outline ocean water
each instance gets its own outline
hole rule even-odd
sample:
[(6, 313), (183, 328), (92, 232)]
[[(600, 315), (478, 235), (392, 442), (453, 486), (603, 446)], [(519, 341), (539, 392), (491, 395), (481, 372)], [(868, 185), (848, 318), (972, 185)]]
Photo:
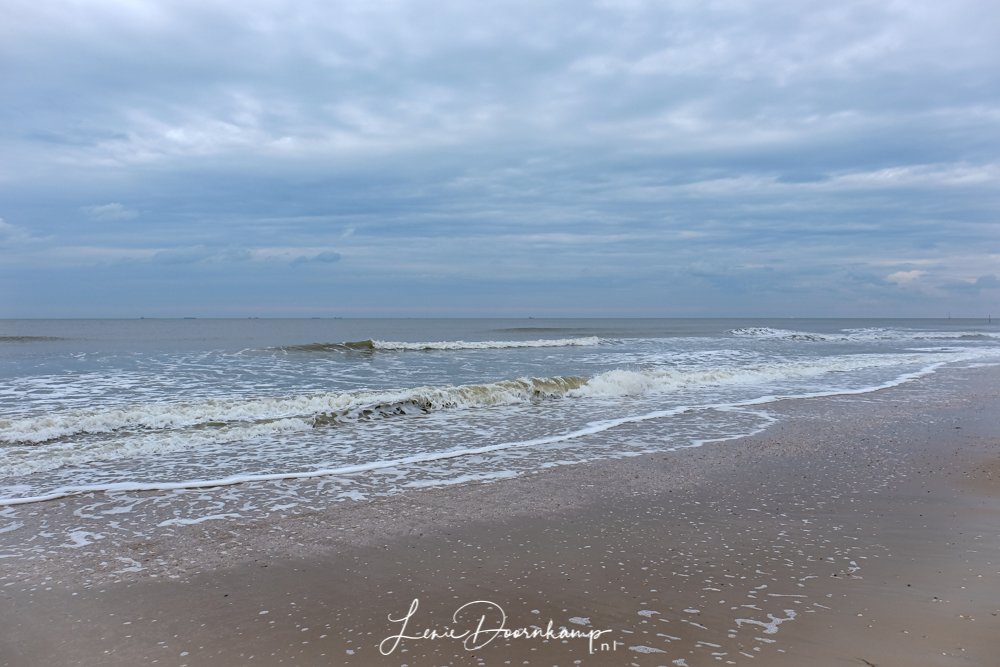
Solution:
[(981, 320), (476, 319), (168, 320), (0, 321), (0, 508), (17, 528), (16, 509), (80, 497), (94, 498), (106, 515), (118, 517), (141, 503), (171, 508), (168, 526), (249, 515), (253, 508), (311, 506), (348, 498), (359, 500), (420, 487), (508, 477), (549, 467), (685, 448), (756, 432), (773, 421), (767, 405), (782, 398), (869, 392), (924, 376), (943, 366), (1000, 362), (1000, 326)]

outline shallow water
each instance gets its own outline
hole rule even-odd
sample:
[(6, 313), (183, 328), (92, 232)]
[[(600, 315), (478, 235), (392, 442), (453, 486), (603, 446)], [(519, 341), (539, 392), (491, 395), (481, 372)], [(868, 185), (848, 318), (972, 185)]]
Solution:
[(246, 481), (349, 475), (370, 492), (381, 493), (451, 480), (490, 478), (551, 466), (690, 446), (753, 432), (768, 424), (767, 403), (781, 397), (863, 392), (904, 382), (946, 364), (970, 364), (999, 358), (1000, 329), (991, 323), (966, 320), (331, 320), (182, 320), (7, 321), (0, 323), (0, 503), (10, 505), (96, 491), (200, 488)]

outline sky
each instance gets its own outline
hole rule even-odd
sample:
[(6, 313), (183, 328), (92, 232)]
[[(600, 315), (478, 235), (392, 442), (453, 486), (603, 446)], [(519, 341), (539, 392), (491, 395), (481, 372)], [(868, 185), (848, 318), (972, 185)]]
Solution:
[(583, 316), (1000, 316), (1000, 4), (994, 0), (902, 1), (561, 0), (427, 1), (13, 0), (0, 5), (0, 317)]

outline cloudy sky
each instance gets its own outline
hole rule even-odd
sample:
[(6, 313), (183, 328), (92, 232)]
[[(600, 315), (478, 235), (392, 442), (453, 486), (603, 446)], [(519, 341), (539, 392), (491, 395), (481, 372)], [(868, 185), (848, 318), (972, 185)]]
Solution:
[(139, 1), (13, 0), (0, 6), (0, 317), (438, 315), (931, 316), (1000, 314), (1000, 6), (995, 0), (799, 0), (583, 0)]

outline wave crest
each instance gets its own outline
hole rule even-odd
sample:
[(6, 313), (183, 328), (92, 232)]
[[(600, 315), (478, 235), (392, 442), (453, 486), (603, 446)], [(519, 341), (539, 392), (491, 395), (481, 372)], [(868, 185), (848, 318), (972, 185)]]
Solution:
[(727, 333), (733, 336), (761, 339), (816, 342), (851, 342), (900, 341), (943, 340), (995, 340), (1000, 338), (1000, 334), (971, 331), (924, 331), (873, 327), (869, 328), (845, 329), (841, 334), (825, 334), (767, 327), (744, 327), (731, 330)]
[(832, 340), (829, 336), (813, 333), (771, 328), (772, 327), (744, 327), (731, 330), (729, 333), (734, 336), (764, 339), (796, 340), (807, 341), (819, 341)]
[(482, 384), (429, 386), (383, 391), (366, 390), (277, 397), (211, 399), (182, 403), (148, 403), (117, 408), (71, 410), (24, 418), (0, 419), (0, 444), (39, 444), (79, 435), (188, 429), (216, 429), (250, 426), (266, 429), (292, 420), (315, 427), (383, 417), (403, 416), (445, 410), (525, 404), (558, 398), (599, 398), (647, 395), (695, 386), (711, 385), (762, 384), (820, 376), (833, 372), (854, 371), (883, 366), (959, 359), (956, 354), (870, 355), (856, 357), (697, 369), (666, 367), (609, 370), (588, 378), (576, 377), (521, 378)]
[(392, 391), (360, 391), (284, 397), (241, 399), (208, 399), (196, 402), (143, 404), (103, 410), (76, 410), (33, 417), (0, 420), (0, 442), (20, 444), (38, 444), (84, 434), (104, 434), (122, 431), (146, 431), (190, 428), (209, 429), (245, 424), (279, 423), (292, 419), (302, 420), (315, 426), (373, 418), (422, 413), (445, 409), (480, 407), (525, 403), (563, 396), (586, 383), (588, 379), (580, 377), (553, 377), (508, 380), (486, 384), (445, 386), (428, 386)]
[(597, 345), (601, 340), (595, 336), (573, 338), (512, 341), (436, 341), (422, 342), (388, 341), (371, 339), (359, 341), (349, 341), (333, 343), (316, 343), (278, 347), (282, 351), (308, 352), (355, 351), (433, 351), (456, 350), (535, 348)]

